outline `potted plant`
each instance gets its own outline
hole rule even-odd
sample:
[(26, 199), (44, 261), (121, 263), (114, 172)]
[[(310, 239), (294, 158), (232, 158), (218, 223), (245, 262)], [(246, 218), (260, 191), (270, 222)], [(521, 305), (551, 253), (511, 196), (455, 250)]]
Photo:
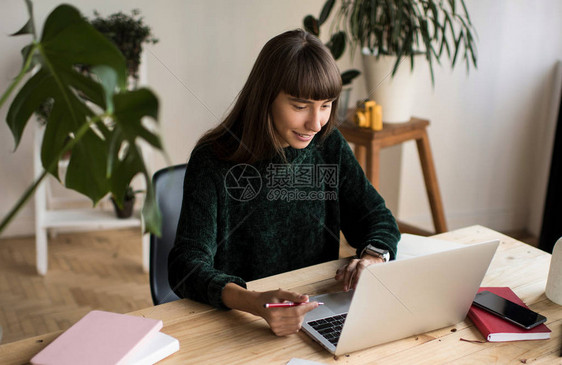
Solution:
[[(434, 65), (446, 54), (453, 68), (459, 58), (464, 58), (468, 72), (471, 63), (476, 68), (477, 58), (473, 27), (464, 0), (342, 0), (333, 23), (334, 29), (345, 32), (347, 41), (351, 41), (352, 51), (358, 48), (362, 50), (369, 96), (383, 106), (383, 120), (387, 122), (403, 122), (409, 120), (410, 116), (408, 105), (411, 101), (406, 92), (412, 90), (412, 86), (404, 86), (401, 82), (412, 80), (406, 67), (408, 63), (412, 71), (418, 55), (424, 57), (429, 67), (432, 83), (434, 82)], [(394, 87), (395, 90), (383, 90), (384, 86)], [(397, 111), (390, 110), (393, 104), (399, 107)]]
[(99, 32), (103, 34), (114, 43), (124, 56), (127, 64), (127, 69), (131, 84), (135, 87), (139, 77), (138, 72), (141, 61), (141, 56), (143, 49), (143, 43), (152, 44), (156, 44), (159, 40), (154, 37), (149, 26), (145, 24), (142, 17), (140, 17), (140, 10), (134, 8), (130, 15), (119, 12), (112, 14), (105, 18), (100, 15), (98, 11), (94, 11), (94, 18), (89, 21)]
[(124, 196), (121, 202), (115, 195), (111, 195), (111, 200), (113, 204), (115, 212), (117, 217), (123, 219), (128, 218), (132, 216), (135, 203), (136, 199), (135, 197), (137, 193), (141, 193), (143, 190), (134, 190), (131, 186), (128, 186)]
[[(50, 174), (58, 179), (58, 162), (66, 151), (72, 151), (65, 176), (65, 186), (87, 196), (95, 204), (108, 194), (114, 195), (119, 202), (123, 201), (131, 181), (136, 174), (142, 174), (146, 183), (146, 196), (143, 207), (144, 226), (146, 231), (159, 234), (161, 225), (159, 212), (155, 202), (153, 187), (136, 140), (143, 140), (157, 150), (163, 150), (159, 136), (141, 124), (141, 118), (148, 117), (158, 121), (158, 100), (155, 94), (147, 88), (127, 90), (127, 69), (125, 59), (119, 50), (90, 24), (86, 21), (77, 9), (69, 5), (60, 5), (47, 16), (40, 39), (36, 36), (31, 0), (26, 0), (30, 19), (15, 36), (32, 35), (32, 41), (22, 51), (24, 60), (22, 69), (0, 99), (0, 109), (11, 94), (19, 88), (8, 110), (7, 123), (13, 135), (17, 148), (27, 123), (40, 104), (49, 99), (53, 101), (52, 109), (47, 117), (41, 148), (41, 162), (44, 170), (28, 189), (0, 224), (0, 233), (4, 229), (46, 176)], [(78, 71), (78, 65), (89, 65), (91, 72), (89, 76)], [(25, 79), (25, 85), (19, 86)]]
[[(347, 111), (351, 89), (351, 82), (360, 75), (360, 71), (354, 69), (341, 72), (342, 82), (342, 91), (340, 97), (338, 108), (338, 118), (340, 121), (344, 121), (347, 114)], [(306, 31), (318, 37), (320, 36), (320, 28), (329, 17), (335, 3), (335, 0), (327, 0), (322, 9), (318, 18), (308, 14), (303, 21), (303, 25)], [(337, 60), (343, 55), (346, 47), (345, 32), (341, 31), (331, 35), (329, 42), (325, 44), (330, 51), (334, 59)]]

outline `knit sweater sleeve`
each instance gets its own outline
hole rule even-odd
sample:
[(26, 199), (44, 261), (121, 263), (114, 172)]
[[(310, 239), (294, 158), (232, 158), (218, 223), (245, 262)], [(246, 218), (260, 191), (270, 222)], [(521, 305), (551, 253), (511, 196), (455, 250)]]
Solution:
[(379, 248), (390, 250), (391, 259), (396, 258), (397, 248), (397, 243), (401, 237), (395, 220), (391, 212), (386, 206), (384, 200), (368, 180), (345, 139), (337, 129), (329, 138), (333, 147), (339, 148), (339, 189), (340, 209), (341, 229), (350, 245), (355, 248), (358, 256), (367, 245), (371, 244)]
[(217, 235), (217, 224), (219, 193), (221, 179), (218, 175), (215, 161), (208, 154), (195, 149), (187, 166), (184, 182), (184, 189), (182, 206), (174, 246), (169, 255), (168, 264), (169, 282), (174, 292), (181, 298), (188, 298), (213, 305), (218, 308), (228, 309), (222, 301), (222, 291), (226, 284), (232, 282), (246, 288), (246, 282), (239, 277), (230, 275), (214, 268), (214, 258), (218, 248)]

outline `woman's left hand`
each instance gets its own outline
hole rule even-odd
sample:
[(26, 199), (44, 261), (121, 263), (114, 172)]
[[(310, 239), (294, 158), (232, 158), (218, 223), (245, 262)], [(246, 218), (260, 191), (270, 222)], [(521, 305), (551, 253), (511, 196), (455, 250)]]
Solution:
[(343, 266), (337, 270), (335, 277), (335, 281), (343, 281), (343, 288), (345, 292), (351, 289), (355, 289), (360, 276), (366, 267), (372, 264), (379, 263), (383, 263), (384, 261), (382, 258), (369, 255), (365, 253), (361, 259), (352, 259), (348, 264)]

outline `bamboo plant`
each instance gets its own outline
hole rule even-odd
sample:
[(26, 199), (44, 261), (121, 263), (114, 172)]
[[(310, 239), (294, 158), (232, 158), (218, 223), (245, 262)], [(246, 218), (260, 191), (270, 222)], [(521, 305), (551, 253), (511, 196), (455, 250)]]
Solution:
[[(153, 188), (137, 140), (142, 139), (156, 149), (163, 151), (160, 137), (140, 123), (142, 118), (149, 117), (157, 123), (159, 104), (156, 95), (146, 88), (127, 91), (127, 68), (125, 59), (119, 50), (84, 18), (77, 9), (69, 5), (60, 5), (47, 16), (40, 39), (36, 35), (31, 0), (26, 0), (30, 20), (14, 36), (31, 36), (33, 41), (22, 50), (24, 60), (22, 69), (0, 99), (0, 109), (11, 94), (19, 88), (8, 110), (7, 123), (15, 141), (16, 150), (26, 126), (39, 105), (46, 100), (52, 100), (52, 109), (47, 118), (41, 149), (41, 161), (44, 171), (32, 184), (0, 224), (1, 233), (48, 173), (58, 179), (58, 163), (65, 152), (72, 151), (63, 185), (90, 198), (94, 205), (109, 193), (122, 202), (128, 186), (135, 175), (140, 174), (144, 176), (147, 188), (142, 212), (146, 231), (160, 235), (160, 216), (155, 200)], [(90, 66), (91, 75), (79, 72), (81, 64)]]

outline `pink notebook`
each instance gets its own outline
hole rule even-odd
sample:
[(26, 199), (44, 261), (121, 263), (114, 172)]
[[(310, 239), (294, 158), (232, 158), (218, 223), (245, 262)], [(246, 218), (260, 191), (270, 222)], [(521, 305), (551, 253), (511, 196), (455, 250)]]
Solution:
[(159, 331), (162, 327), (162, 321), (154, 319), (94, 310), (90, 312), (30, 360), (32, 364), (48, 365), (53, 364), (61, 365), (72, 364), (124, 364), (134, 349)]

